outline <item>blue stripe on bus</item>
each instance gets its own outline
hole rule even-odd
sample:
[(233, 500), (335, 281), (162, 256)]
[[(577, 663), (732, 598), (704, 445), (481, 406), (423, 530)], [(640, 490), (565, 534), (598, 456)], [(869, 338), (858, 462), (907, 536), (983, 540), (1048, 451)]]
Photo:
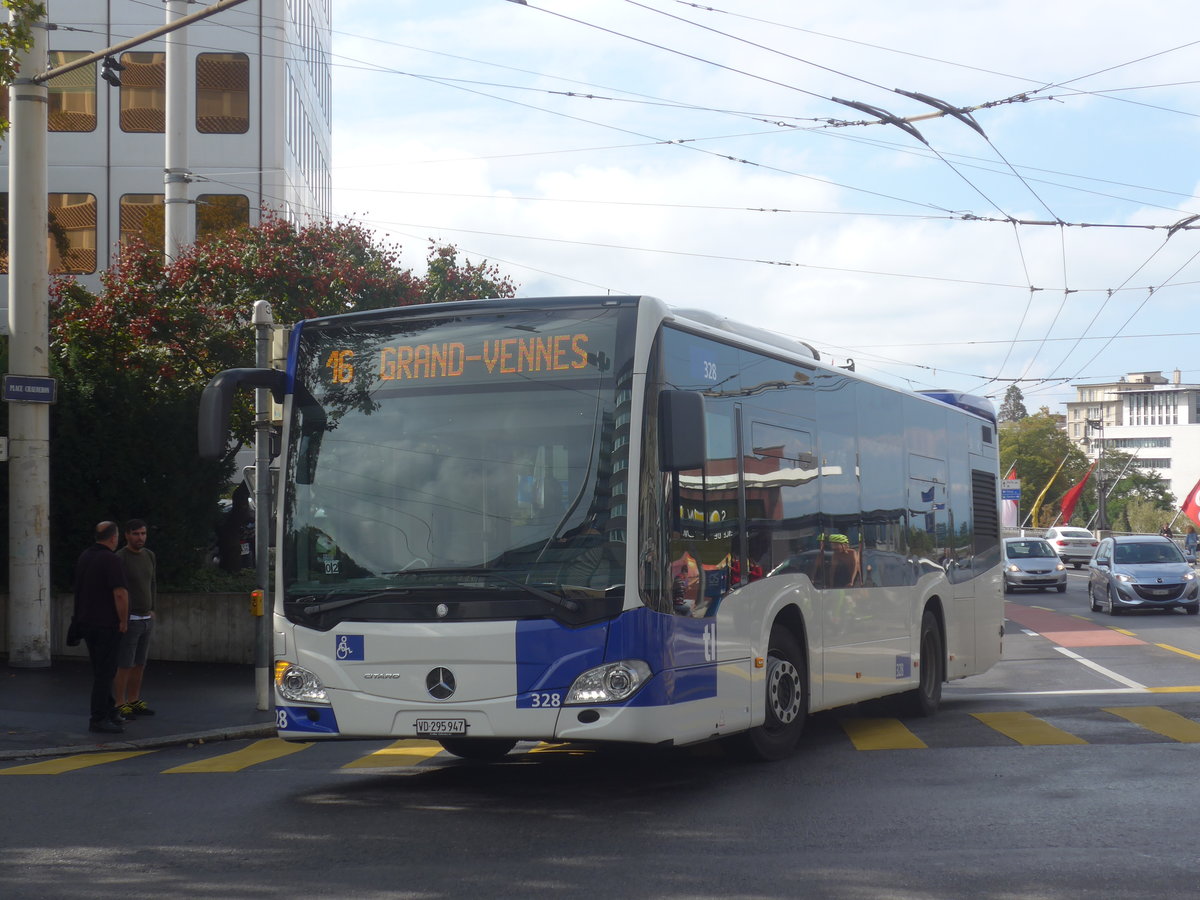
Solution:
[(551, 620), (518, 621), (516, 630), (517, 692), (519, 698), (540, 692), (565, 693), (578, 675), (607, 661), (642, 659), (650, 666), (655, 678), (628, 703), (633, 706), (658, 706), (717, 696), (717, 671), (715, 663), (715, 619), (698, 619), (658, 613), (642, 608), (625, 612), (610, 623), (578, 629), (568, 629)]
[(281, 731), (329, 734), (337, 734), (339, 731), (335, 715), (330, 707), (306, 707), (276, 706), (277, 729)]

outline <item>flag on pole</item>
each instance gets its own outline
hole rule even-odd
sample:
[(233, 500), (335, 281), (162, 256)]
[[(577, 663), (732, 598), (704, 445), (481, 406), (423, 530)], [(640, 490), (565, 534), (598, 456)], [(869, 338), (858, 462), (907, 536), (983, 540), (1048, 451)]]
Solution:
[(1080, 482), (1068, 490), (1064, 495), (1061, 502), (1061, 508), (1062, 522), (1065, 526), (1069, 523), (1079, 497), (1097, 463), (1094, 460), (1092, 464), (1088, 469)]
[[(1009, 527), (1015, 527), (1019, 525), (1019, 499), (1002, 499), (1002, 520), (1001, 525)], [(1014, 466), (1010, 468), (1010, 470), (1004, 481), (1020, 481)]]
[(1049, 480), (1036, 499), (1031, 510), (1030, 517), (1032, 527), (1036, 528), (1040, 527), (1038, 518), (1042, 501), (1060, 472), (1068, 457), (1069, 453), (1062, 458), (1062, 460)]
[(1200, 526), (1200, 481), (1198, 481), (1188, 494), (1186, 499), (1181, 507), (1181, 512), (1193, 522)]

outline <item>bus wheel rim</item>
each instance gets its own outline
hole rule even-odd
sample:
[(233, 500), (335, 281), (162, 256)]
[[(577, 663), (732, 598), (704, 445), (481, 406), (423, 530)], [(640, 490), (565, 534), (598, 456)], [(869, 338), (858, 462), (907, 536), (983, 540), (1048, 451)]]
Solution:
[(768, 704), (775, 720), (781, 725), (786, 726), (795, 721), (799, 715), (802, 695), (798, 670), (790, 661), (776, 657), (771, 657), (768, 672)]

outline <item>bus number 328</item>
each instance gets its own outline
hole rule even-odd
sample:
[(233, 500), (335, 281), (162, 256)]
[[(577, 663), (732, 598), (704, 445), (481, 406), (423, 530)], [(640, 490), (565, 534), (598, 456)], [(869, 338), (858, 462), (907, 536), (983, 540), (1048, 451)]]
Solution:
[(559, 708), (561, 705), (561, 695), (558, 693), (532, 693), (528, 696), (530, 708)]

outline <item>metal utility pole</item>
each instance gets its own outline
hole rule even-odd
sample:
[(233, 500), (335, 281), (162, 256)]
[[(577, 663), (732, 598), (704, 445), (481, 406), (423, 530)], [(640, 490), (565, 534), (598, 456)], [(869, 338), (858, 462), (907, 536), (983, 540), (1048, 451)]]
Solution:
[(49, 323), (47, 130), (49, 96), (46, 83), (52, 78), (132, 48), (246, 1), (220, 0), (202, 10), (177, 18), (154, 30), (51, 69), (48, 64), (47, 24), (45, 19), (32, 23), (33, 48), (18, 55), (21, 75), (9, 86), (10, 107), (9, 158), (9, 369), (4, 385), (4, 400), (9, 403), (9, 566), (8, 645), (9, 664), (18, 667), (48, 667), (50, 663), (49, 403), (56, 389), (48, 374)]
[(1106, 501), (1107, 497), (1104, 486), (1104, 453), (1103, 432), (1104, 424), (1103, 419), (1089, 419), (1085, 421), (1089, 430), (1093, 429), (1098, 432), (1098, 437), (1093, 440), (1097, 453), (1096, 478), (1097, 486), (1097, 503), (1096, 532), (1101, 533), (1108, 529), (1106, 510)]
[[(188, 76), (188, 44), (185, 30), (181, 28), (167, 34), (165, 60), (165, 107), (164, 226), (164, 252), (166, 260), (173, 261), (178, 257), (180, 249), (190, 243), (188, 207), (188, 185), (191, 173), (187, 170)], [(165, 12), (167, 26), (172, 24), (185, 16), (187, 0), (168, 0)]]
[[(18, 56), (20, 74), (9, 87), (10, 114), (8, 326), (9, 376), (6, 380), (48, 381), (48, 216), (46, 146), (48, 111), (48, 87), (37, 78), (48, 66), (46, 21), (33, 22), (33, 48)], [(49, 453), (49, 405), (10, 397), (6, 382), (5, 400), (9, 402), (9, 551), (8, 664), (18, 667), (49, 667), (50, 661)]]
[[(255, 393), (255, 541), (256, 581), (264, 608), (260, 610), (256, 631), (255, 652), (255, 674), (257, 710), (271, 709), (272, 615), (269, 564), (272, 485), (270, 471), (271, 394), (269, 389), (259, 387)], [(271, 343), (273, 319), (271, 307), (268, 301), (260, 300), (254, 303), (252, 318), (256, 334), (256, 365), (263, 369), (271, 367)]]

